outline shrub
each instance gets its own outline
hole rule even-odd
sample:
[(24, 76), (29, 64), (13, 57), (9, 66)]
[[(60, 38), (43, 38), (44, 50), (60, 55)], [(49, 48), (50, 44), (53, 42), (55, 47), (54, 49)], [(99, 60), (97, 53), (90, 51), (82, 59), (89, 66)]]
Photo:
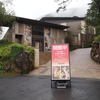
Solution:
[(99, 35), (100, 33), (100, 25), (99, 25), (95, 27), (96, 31), (96, 35)]
[(89, 43), (85, 43), (84, 48), (87, 48), (92, 47), (92, 42), (87, 42)]
[(72, 43), (72, 39), (68, 36), (66, 36), (65, 41), (65, 43), (69, 43), (69, 49), (72, 50), (74, 49), (74, 47)]
[(0, 70), (3, 70), (3, 64), (4, 63), (0, 62)]
[(99, 42), (100, 42), (100, 35), (97, 35), (94, 39), (94, 41)]
[(73, 34), (73, 36), (78, 37), (78, 34)]
[(30, 54), (30, 53), (34, 53), (34, 50), (31, 48), (24, 45), (23, 45), (16, 43), (11, 43), (4, 40), (0, 40), (0, 59), (3, 64), (1, 67), (1, 63), (0, 66), (0, 68), (3, 66), (8, 62), (12, 63), (12, 62), (17, 55), (23, 51), (25, 51)]

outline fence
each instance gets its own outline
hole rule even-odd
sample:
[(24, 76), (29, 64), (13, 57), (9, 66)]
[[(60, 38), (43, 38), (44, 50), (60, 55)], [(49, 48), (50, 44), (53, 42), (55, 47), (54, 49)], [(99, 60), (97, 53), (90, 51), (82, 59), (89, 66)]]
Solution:
[(75, 36), (71, 33), (69, 31), (68, 35), (73, 41), (73, 45), (75, 46), (84, 48), (84, 45), (89, 42), (92, 42), (94, 37), (93, 34), (82, 34), (80, 33)]

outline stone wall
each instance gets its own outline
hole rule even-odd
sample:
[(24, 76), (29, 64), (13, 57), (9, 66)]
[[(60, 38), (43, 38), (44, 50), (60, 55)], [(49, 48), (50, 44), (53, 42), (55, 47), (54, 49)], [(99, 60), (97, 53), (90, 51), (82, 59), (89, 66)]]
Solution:
[(39, 59), (40, 57), (39, 61), (40, 65), (46, 64), (50, 59), (51, 61), (51, 52), (40, 52), (39, 55)]
[(95, 42), (92, 44), (91, 53), (90, 51), (91, 58), (95, 61), (100, 64), (100, 42)]

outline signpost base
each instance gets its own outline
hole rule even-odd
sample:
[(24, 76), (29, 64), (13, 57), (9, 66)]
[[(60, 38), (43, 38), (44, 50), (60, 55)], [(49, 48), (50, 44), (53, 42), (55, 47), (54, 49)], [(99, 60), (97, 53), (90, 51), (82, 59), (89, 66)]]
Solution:
[(57, 81), (52, 80), (51, 83), (51, 88), (62, 88), (62, 89), (66, 88), (71, 87), (71, 81), (69, 80), (55, 80)]

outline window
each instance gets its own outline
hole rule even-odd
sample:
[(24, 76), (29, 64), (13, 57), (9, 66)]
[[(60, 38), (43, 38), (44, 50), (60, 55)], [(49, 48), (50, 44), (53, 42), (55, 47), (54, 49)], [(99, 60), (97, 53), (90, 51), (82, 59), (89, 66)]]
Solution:
[(43, 27), (33, 26), (32, 29), (32, 33), (35, 35), (42, 35), (43, 37), (44, 32), (44, 28)]

